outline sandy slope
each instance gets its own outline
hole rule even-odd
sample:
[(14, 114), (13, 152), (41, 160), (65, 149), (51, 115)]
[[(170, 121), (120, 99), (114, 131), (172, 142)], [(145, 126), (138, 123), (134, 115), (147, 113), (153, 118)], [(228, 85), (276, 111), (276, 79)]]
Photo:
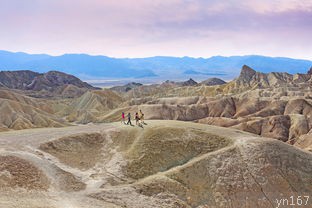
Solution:
[(236, 130), (199, 124), (175, 121), (148, 121), (144, 128), (125, 126), (119, 123), (74, 126), (61, 128), (33, 129), (0, 133), (0, 208), (23, 207), (40, 208), (131, 207), (136, 208), (165, 207), (274, 207), (275, 197), (287, 197), (293, 194), (312, 194), (312, 154), (275, 140), (263, 138)]
[[(49, 188), (45, 190), (33, 188), (28, 189), (18, 186), (6, 186), (2, 184), (8, 180), (5, 176), (4, 171), (0, 172), (0, 207), (3, 208), (17, 207), (21, 208), (26, 207), (32, 208), (43, 207), (48, 208), (60, 207), (64, 208), (111, 207), (120, 207), (110, 203), (91, 199), (84, 194), (79, 192), (87, 187), (86, 183), (82, 182), (84, 177), (89, 177), (88, 172), (85, 173), (81, 171), (70, 168), (57, 161), (57, 159), (38, 150), (40, 143), (48, 141), (72, 134), (86, 132), (96, 132), (113, 128), (112, 126), (107, 124), (98, 126), (94, 125), (77, 126), (73, 127), (56, 128), (31, 129), (18, 131), (2, 132), (0, 135), (0, 155), (5, 156), (9, 155), (14, 158), (10, 162), (16, 172), (20, 173), (19, 180), (23, 183), (34, 183), (28, 180), (35, 172), (27, 169), (23, 170), (21, 167), (29, 162), (32, 164), (32, 168), (45, 175), (48, 179), (48, 184)], [(0, 167), (3, 167), (6, 162), (3, 157), (0, 156)], [(19, 160), (19, 163), (14, 163), (14, 159)]]

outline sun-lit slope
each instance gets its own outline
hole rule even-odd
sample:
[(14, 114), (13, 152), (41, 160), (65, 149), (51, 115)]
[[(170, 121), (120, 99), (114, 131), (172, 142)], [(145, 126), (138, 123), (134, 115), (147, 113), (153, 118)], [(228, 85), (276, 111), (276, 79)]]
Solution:
[(84, 123), (95, 122), (99, 122), (98, 118), (109, 111), (114, 109), (118, 107), (122, 103), (123, 99), (116, 93), (110, 90), (98, 90), (94, 91), (89, 91), (85, 93), (80, 97), (72, 100), (66, 108), (60, 110), (59, 114), (65, 115), (67, 120), (73, 122)]
[[(73, 126), (61, 128), (51, 128), (29, 129), (18, 131), (0, 132), (0, 139), (1, 146), (0, 151), (0, 208), (28, 207), (33, 208), (59, 208), (64, 207), (87, 208), (98, 208), (102, 207), (113, 208), (121, 207), (111, 203), (100, 201), (87, 197), (88, 191), (93, 190), (93, 181), (92, 172), (79, 171), (64, 164), (51, 155), (39, 150), (39, 145), (54, 139), (75, 133), (84, 132), (90, 132), (91, 135), (100, 129), (106, 129), (110, 126), (88, 126), (76, 127)], [(95, 159), (91, 155), (86, 155), (91, 162)], [(86, 136), (88, 141), (92, 140), (87, 134), (81, 133)], [(81, 144), (81, 149), (85, 146)], [(87, 146), (87, 142), (84, 144)]]
[(72, 136), (64, 137), (60, 139), (43, 144), (40, 147), (40, 149), (45, 151), (52, 155), (57, 157), (64, 163), (80, 169), (87, 169), (92, 168), (101, 157), (104, 139), (102, 135), (98, 133), (92, 134), (81, 134)]
[[(164, 207), (174, 208), (187, 207), (250, 207), (274, 207), (275, 197), (288, 197), (292, 195), (312, 193), (312, 154), (301, 150), (279, 141), (260, 137), (237, 130), (187, 122), (155, 120), (148, 121), (144, 128), (127, 126), (119, 123), (92, 125), (88, 127), (74, 127), (57, 129), (49, 132), (42, 129), (27, 131), (23, 133), (31, 148), (14, 151), (14, 132), (10, 133), (10, 152), (6, 152), (6, 144), (3, 151), (7, 155), (21, 157), (39, 171), (43, 176), (42, 180), (48, 181), (45, 185), (48, 189), (36, 189), (39, 198), (38, 203), (43, 200), (47, 201), (46, 207), (53, 208), (65, 201), (69, 206), (86, 207), (86, 202), (90, 199), (90, 207), (99, 207), (108, 202), (110, 206), (135, 208)], [(70, 187), (66, 194), (56, 195), (54, 204), (50, 201), (48, 196), (54, 195), (54, 190), (65, 190), (61, 186), (67, 176), (66, 181)], [(5, 168), (6, 175), (10, 170), (8, 166), (0, 166)], [(5, 143), (5, 138), (0, 135), (0, 142)], [(13, 188), (10, 193), (15, 193), (19, 189)], [(22, 192), (27, 196), (30, 192), (26, 190)], [(31, 132), (32, 138), (27, 137)], [(11, 205), (18, 202), (11, 201)], [(48, 134), (58, 135), (57, 137)]]
[(136, 184), (139, 188), (139, 192), (152, 196), (162, 192), (177, 195), (176, 199), (182, 199), (184, 203), (182, 207), (197, 207), (205, 205), (209, 207), (229, 207), (230, 204), (233, 207), (273, 207), (277, 197), (287, 197), (312, 193), (311, 176), (309, 172), (311, 169), (311, 155), (305, 154), (291, 148), (275, 141), (263, 141), (259, 140), (240, 143), (225, 151), (221, 151), (196, 159), (185, 165), (171, 170), (161, 175), (161, 177), (152, 176), (141, 181)]
[(312, 136), (311, 132), (312, 134), (311, 130), (308, 134), (304, 135), (303, 135), (298, 139), (294, 145), (305, 150), (312, 152)]
[(28, 97), (21, 94), (6, 90), (0, 90), (0, 130), (7, 130), (12, 129), (17, 130), (30, 128), (43, 127), (61, 127), (67, 125), (65, 121), (59, 118), (52, 114), (52, 107), (48, 105), (48, 102), (39, 99), (33, 98)]
[[(312, 193), (312, 178), (311, 173), (312, 155), (304, 152), (278, 141), (258, 137), (234, 130), (188, 123), (171, 121), (155, 121), (143, 130), (136, 129), (129, 132), (115, 132), (112, 141), (117, 143), (117, 151), (123, 151), (123, 159), (127, 162), (122, 166), (124, 181), (138, 180), (130, 186), (139, 193), (152, 198), (146, 202), (143, 206), (137, 205), (137, 207), (152, 207), (155, 199), (167, 199), (168, 207), (197, 207), (204, 206), (227, 207), (230, 203), (235, 207), (240, 207), (247, 204), (247, 207), (271, 207), (276, 197), (287, 196), (294, 194)], [(117, 186), (112, 188), (108, 186), (108, 188), (93, 196), (100, 199), (108, 200), (112, 197), (121, 203), (130, 203), (129, 207), (135, 207), (127, 196), (130, 188), (125, 190), (124, 186)], [(120, 181), (116, 184), (123, 184), (127, 182)]]
[[(94, 90), (85, 92), (83, 95), (77, 98), (71, 98), (63, 99), (57, 98), (53, 99), (49, 98), (35, 98), (25, 95), (23, 91), (4, 89), (0, 89), (0, 111), (2, 115), (0, 118), (0, 130), (6, 130), (13, 129), (17, 130), (30, 128), (43, 127), (57, 127), (67, 125), (68, 122), (85, 123), (103, 121), (99, 118), (122, 104), (123, 98), (111, 90)], [(72, 94), (71, 90), (69, 87), (67, 93)]]

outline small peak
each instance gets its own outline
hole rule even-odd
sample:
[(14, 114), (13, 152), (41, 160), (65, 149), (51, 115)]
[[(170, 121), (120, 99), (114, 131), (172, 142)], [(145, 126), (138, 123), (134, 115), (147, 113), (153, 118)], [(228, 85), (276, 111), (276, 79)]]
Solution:
[(201, 84), (203, 84), (207, 86), (220, 85), (226, 84), (227, 83), (223, 80), (218, 78), (212, 77), (214, 78), (210, 78), (201, 82)]
[(46, 71), (45, 75), (51, 75), (66, 76), (73, 76), (66, 73), (60, 71), (52, 70), (47, 72)]
[(194, 81), (191, 77), (188, 81), (189, 82), (197, 83), (198, 82)]
[(143, 84), (135, 82), (134, 82), (130, 82), (126, 84), (127, 86), (130, 85), (134, 85), (141, 86)]
[(241, 72), (254, 73), (256, 73), (256, 71), (250, 67), (246, 65), (243, 65)]
[(193, 86), (199, 84), (191, 78), (190, 79), (184, 82), (183, 83), (184, 86)]
[(240, 75), (240, 78), (247, 79), (249, 79), (254, 76), (257, 72), (253, 69), (250, 67), (246, 65), (243, 65)]
[(308, 75), (312, 75), (312, 66), (307, 73)]

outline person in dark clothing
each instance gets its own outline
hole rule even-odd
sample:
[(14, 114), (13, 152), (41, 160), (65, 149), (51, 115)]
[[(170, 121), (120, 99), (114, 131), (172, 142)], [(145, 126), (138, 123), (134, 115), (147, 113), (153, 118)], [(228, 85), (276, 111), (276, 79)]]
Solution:
[(138, 114), (137, 111), (135, 115), (136, 125), (139, 125), (139, 121), (140, 119)]
[(127, 125), (129, 125), (129, 123), (132, 127), (131, 118), (131, 114), (129, 112), (127, 116), (128, 120)]

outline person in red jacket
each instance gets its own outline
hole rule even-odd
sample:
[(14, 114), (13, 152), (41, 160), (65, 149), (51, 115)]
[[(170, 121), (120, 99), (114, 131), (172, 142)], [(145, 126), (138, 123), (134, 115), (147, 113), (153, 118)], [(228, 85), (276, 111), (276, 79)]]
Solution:
[(121, 122), (125, 124), (125, 114), (126, 113), (122, 112), (122, 121)]

